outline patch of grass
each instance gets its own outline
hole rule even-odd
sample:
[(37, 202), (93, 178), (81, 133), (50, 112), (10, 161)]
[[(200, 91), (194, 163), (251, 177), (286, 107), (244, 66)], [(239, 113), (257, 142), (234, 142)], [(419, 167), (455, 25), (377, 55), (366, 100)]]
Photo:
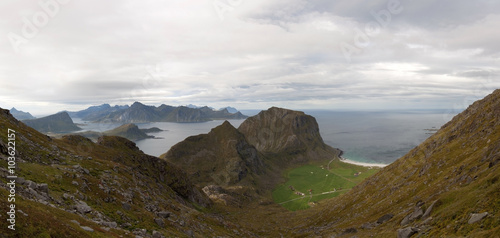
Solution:
[[(311, 164), (299, 167), (291, 170), (286, 173), (287, 181), (283, 184), (279, 185), (272, 193), (273, 200), (277, 203), (290, 210), (294, 211), (308, 208), (312, 205), (324, 199), (335, 197), (344, 193), (371, 175), (377, 172), (380, 169), (370, 169), (365, 167), (349, 164), (336, 160), (329, 164), (330, 171), (327, 168), (328, 163), (318, 164)], [(303, 195), (296, 193), (303, 193)]]

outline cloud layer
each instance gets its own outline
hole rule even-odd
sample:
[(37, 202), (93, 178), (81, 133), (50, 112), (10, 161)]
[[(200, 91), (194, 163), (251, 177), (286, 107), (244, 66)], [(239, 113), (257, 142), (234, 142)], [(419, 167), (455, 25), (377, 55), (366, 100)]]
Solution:
[(0, 2), (0, 46), (2, 50), (0, 57), (0, 107), (13, 107), (40, 115), (65, 109), (79, 109), (100, 103), (127, 104), (138, 101), (150, 104), (196, 104), (217, 107), (230, 105), (243, 109), (262, 109), (273, 105), (300, 109), (435, 108), (465, 107), (472, 98), (481, 98), (500, 86), (499, 74), (500, 40), (500, 5), (499, 1), (435, 0), (411, 1), (407, 0), (347, 1), (328, 1), (280, 0), (274, 1), (220, 0), (191, 3), (179, 1), (87, 1), (55, 0), (25, 1), (8, 0)]

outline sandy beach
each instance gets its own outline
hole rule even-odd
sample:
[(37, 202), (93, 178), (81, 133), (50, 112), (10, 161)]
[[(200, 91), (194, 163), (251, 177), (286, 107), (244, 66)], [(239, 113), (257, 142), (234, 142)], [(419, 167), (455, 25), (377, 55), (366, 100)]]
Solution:
[(359, 162), (350, 160), (343, 157), (340, 157), (342, 162), (348, 163), (351, 164), (363, 166), (368, 167), (379, 167), (381, 168), (387, 166), (387, 164), (383, 164), (369, 163)]

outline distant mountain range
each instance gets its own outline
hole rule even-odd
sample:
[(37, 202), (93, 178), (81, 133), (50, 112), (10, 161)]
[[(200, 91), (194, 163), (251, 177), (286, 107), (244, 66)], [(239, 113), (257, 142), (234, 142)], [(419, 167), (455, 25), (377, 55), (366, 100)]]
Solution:
[(220, 119), (245, 119), (247, 117), (233, 108), (225, 108), (221, 110), (215, 110), (206, 106), (205, 107), (195, 108), (183, 106), (176, 107), (163, 104), (158, 107), (145, 105), (139, 102), (135, 102), (130, 106), (116, 106), (112, 107), (108, 104), (90, 107), (84, 110), (75, 112), (68, 112), (70, 116), (81, 118), (86, 121), (91, 121), (105, 123), (111, 122), (116, 123), (133, 123), (156, 122), (201, 122)]
[(80, 111), (74, 112), (68, 112), (69, 115), (73, 118), (82, 118), (83, 120), (90, 121), (98, 120), (100, 118), (112, 112), (114, 112), (126, 109), (130, 107), (127, 105), (119, 106), (121, 105), (116, 105), (112, 107), (108, 104), (101, 104), (103, 105), (96, 106), (92, 106), (86, 109)]
[(40, 132), (45, 133), (63, 133), (81, 130), (73, 121), (67, 112), (61, 112), (56, 114), (36, 119), (23, 120), (22, 122)]
[(29, 113), (30, 112), (25, 112), (18, 110), (17, 109), (13, 107), (10, 111), (10, 112), (16, 119), (21, 120), (31, 119), (35, 119), (36, 118)]

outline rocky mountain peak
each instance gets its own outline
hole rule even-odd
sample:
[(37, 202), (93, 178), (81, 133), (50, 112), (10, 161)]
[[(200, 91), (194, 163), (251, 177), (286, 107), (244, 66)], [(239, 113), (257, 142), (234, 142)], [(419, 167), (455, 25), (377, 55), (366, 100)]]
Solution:
[(312, 157), (317, 157), (317, 159), (324, 159), (329, 157), (333, 157), (338, 153), (334, 149), (324, 144), (323, 140), (320, 134), (318, 125), (315, 118), (302, 112), (275, 107), (272, 107), (267, 110), (261, 112), (255, 116), (249, 118), (242, 123), (238, 129), (247, 138), (248, 142), (254, 146), (260, 151), (264, 153), (277, 154), (283, 154), (291, 156), (298, 160), (305, 161)]
[(52, 115), (41, 118), (25, 120), (23, 122), (27, 125), (41, 132), (50, 132), (55, 133), (76, 131), (81, 129), (73, 123), (73, 121), (67, 112), (63, 111)]
[(263, 173), (263, 162), (261, 157), (257, 150), (247, 142), (243, 134), (242, 134), (227, 121), (213, 129), (207, 134), (203, 134), (186, 138), (185, 140), (175, 145), (166, 153), (159, 157), (173, 163), (186, 170), (189, 175), (200, 185), (215, 184), (223, 186), (251, 183), (255, 179), (250, 175)]

